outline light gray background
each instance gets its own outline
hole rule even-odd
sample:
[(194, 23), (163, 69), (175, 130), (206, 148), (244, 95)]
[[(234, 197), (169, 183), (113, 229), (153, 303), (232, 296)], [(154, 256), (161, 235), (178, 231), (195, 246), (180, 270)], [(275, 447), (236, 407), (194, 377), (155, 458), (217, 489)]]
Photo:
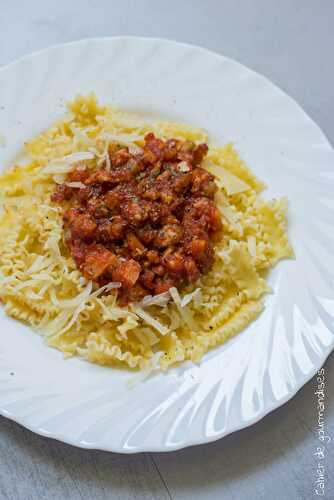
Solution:
[[(0, 499), (26, 500), (99, 499), (251, 500), (308, 500), (314, 498), (317, 460), (314, 454), (319, 443), (315, 434), (317, 418), (315, 390), (317, 385), (314, 379), (291, 401), (254, 426), (215, 443), (168, 454), (146, 454), (127, 456), (78, 449), (35, 435), (15, 424), (0, 417)], [(50, 45), (94, 36), (131, 35), (163, 37), (201, 45), (236, 59), (268, 77), (295, 98), (321, 127), (334, 144), (334, 58), (334, 0), (326, 0), (79, 0), (0, 0), (0, 65), (10, 62), (18, 57)], [(328, 431), (334, 441), (334, 397), (330, 394), (334, 388), (334, 356), (325, 364), (327, 389), (326, 406), (326, 423)], [(326, 449), (327, 480), (325, 498), (334, 498), (334, 446), (330, 443)]]

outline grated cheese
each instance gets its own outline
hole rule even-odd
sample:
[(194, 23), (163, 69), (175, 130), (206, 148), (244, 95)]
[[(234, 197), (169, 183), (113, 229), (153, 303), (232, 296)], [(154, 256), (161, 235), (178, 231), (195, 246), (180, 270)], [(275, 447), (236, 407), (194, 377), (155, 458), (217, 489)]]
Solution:
[(56, 295), (56, 293), (54, 289), (51, 290), (50, 295), (51, 300), (54, 305), (60, 308), (65, 309), (73, 309), (77, 307), (86, 302), (92, 290), (92, 286), (93, 286), (91, 281), (89, 281), (86, 286), (84, 290), (74, 298), (70, 299), (59, 300)]
[(81, 182), (65, 182), (64, 184), (69, 187), (74, 188), (82, 189), (86, 188), (85, 184), (84, 184)]
[(202, 289), (198, 288), (191, 293), (187, 294), (181, 299), (181, 303), (180, 304), (182, 308), (189, 304), (193, 299), (195, 303), (197, 300), (197, 305), (199, 300), (200, 302), (201, 296), (201, 290)]
[(155, 305), (163, 307), (168, 303), (171, 297), (169, 291), (162, 293), (154, 296), (150, 295), (145, 296), (142, 300), (140, 304), (141, 306), (145, 307), (153, 305)]
[(194, 321), (192, 313), (186, 305), (181, 306), (181, 299), (178, 291), (177, 288), (173, 287), (168, 290), (169, 291), (174, 302), (180, 314), (185, 322), (189, 327), (192, 331), (197, 331), (198, 328), (196, 322)]
[(57, 159), (51, 162), (45, 167), (41, 171), (42, 174), (65, 174), (71, 171), (73, 163), (81, 161), (89, 160), (94, 159), (95, 155), (93, 152), (78, 152), (62, 157), (64, 158)]
[(52, 259), (50, 258), (46, 258), (42, 255), (38, 255), (36, 259), (34, 261), (30, 268), (27, 269), (26, 273), (29, 274), (33, 274), (52, 265)]
[(215, 164), (209, 160), (204, 160), (203, 165), (207, 170), (218, 178), (222, 186), (226, 191), (228, 195), (232, 195), (240, 193), (249, 190), (250, 186), (244, 181), (230, 172), (224, 167), (220, 165)]
[(106, 291), (110, 291), (113, 289), (117, 289), (121, 287), (121, 283), (119, 282), (111, 282), (101, 287), (93, 293), (91, 294), (91, 298), (96, 297), (98, 297), (102, 293)]
[(252, 257), (256, 258), (256, 238), (253, 236), (248, 236), (247, 241), (248, 249), (249, 253)]
[(134, 313), (139, 317), (145, 321), (146, 323), (154, 328), (162, 335), (166, 335), (169, 331), (169, 329), (154, 318), (148, 313), (143, 310), (139, 305), (132, 305), (131, 308)]

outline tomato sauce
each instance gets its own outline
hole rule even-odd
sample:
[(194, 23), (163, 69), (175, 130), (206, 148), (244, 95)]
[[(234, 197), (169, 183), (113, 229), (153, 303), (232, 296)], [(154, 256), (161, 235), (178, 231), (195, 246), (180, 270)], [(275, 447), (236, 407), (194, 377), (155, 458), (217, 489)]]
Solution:
[[(200, 166), (208, 150), (208, 145), (173, 139), (163, 141), (150, 133), (145, 136), (145, 143), (141, 153), (132, 154), (127, 147), (113, 145), (109, 147), (109, 162), (93, 170), (78, 165), (67, 176), (66, 183), (58, 185), (52, 196), (52, 201), (64, 205), (63, 217), (66, 243), (78, 267), (86, 278), (103, 285), (113, 281), (120, 282), (119, 299), (122, 305), (140, 300), (146, 295), (154, 295), (166, 291), (171, 287), (194, 282), (213, 265), (213, 239), (221, 229), (221, 218), (214, 201), (214, 195), (217, 189), (214, 176)], [(76, 187), (70, 187), (71, 183), (76, 183)]]

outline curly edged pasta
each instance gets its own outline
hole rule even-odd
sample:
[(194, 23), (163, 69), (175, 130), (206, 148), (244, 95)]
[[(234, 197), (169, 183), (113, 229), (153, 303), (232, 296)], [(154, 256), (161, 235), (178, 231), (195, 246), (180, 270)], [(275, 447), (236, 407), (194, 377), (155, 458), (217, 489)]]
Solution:
[(98, 104), (94, 95), (77, 98), (68, 105), (68, 112), (63, 119), (35, 138), (25, 144), (30, 160), (28, 164), (16, 166), (0, 175), (1, 204), (0, 233), (0, 296), (7, 314), (30, 325), (42, 335), (48, 344), (60, 350), (67, 356), (78, 355), (94, 363), (140, 369), (157, 366), (164, 370), (177, 363), (187, 360), (198, 361), (210, 349), (222, 343), (243, 329), (258, 316), (263, 308), (263, 296), (270, 290), (265, 280), (267, 271), (279, 260), (294, 255), (286, 234), (287, 200), (264, 201), (260, 196), (265, 185), (256, 178), (239, 157), (232, 145), (221, 147), (210, 146), (205, 166), (216, 178), (220, 188), (214, 197), (221, 215), (223, 230), (215, 245), (214, 263), (210, 271), (199, 278), (196, 283), (179, 290), (173, 288), (157, 297), (146, 297), (139, 303), (120, 306), (117, 299), (117, 283), (99, 287), (81, 275), (66, 247), (63, 228), (61, 207), (49, 201), (55, 185), (64, 182), (66, 173), (77, 163), (89, 168), (104, 160), (111, 143), (123, 144), (134, 152), (143, 146), (145, 135), (150, 132), (163, 139), (173, 138), (192, 141), (198, 144), (208, 139), (204, 131), (196, 128), (176, 123), (153, 123), (131, 114)]

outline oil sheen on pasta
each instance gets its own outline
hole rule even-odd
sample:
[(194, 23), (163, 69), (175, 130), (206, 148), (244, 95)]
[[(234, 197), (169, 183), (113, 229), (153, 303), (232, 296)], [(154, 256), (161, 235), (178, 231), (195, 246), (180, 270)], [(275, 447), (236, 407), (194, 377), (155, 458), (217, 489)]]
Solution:
[[(181, 124), (165, 122), (148, 122), (137, 116), (98, 104), (94, 95), (77, 98), (69, 104), (67, 116), (25, 145), (30, 161), (24, 165), (17, 165), (0, 175), (0, 185), (2, 206), (0, 224), (0, 296), (7, 314), (30, 325), (45, 337), (46, 341), (69, 356), (78, 355), (92, 362), (111, 366), (124, 365), (130, 368), (148, 369), (158, 367), (164, 369), (183, 360), (198, 361), (209, 349), (222, 343), (240, 331), (259, 315), (263, 307), (263, 295), (270, 290), (265, 280), (267, 272), (278, 260), (294, 255), (286, 235), (286, 199), (265, 202), (260, 195), (265, 186), (250, 172), (231, 145), (215, 148), (202, 130)], [(67, 177), (79, 165), (82, 170), (91, 170), (107, 161), (108, 151), (116, 145), (125, 146), (131, 154), (139, 154), (146, 143), (144, 137), (151, 133), (163, 141), (174, 139), (195, 144), (207, 143), (209, 148), (201, 167), (214, 176), (218, 188), (212, 195), (221, 217), (222, 229), (213, 243), (213, 253), (210, 268), (196, 279), (159, 290), (151, 296), (139, 297), (126, 305), (120, 304), (117, 280), (98, 284), (78, 269), (66, 242), (63, 226), (63, 206), (50, 202), (56, 186), (69, 182), (71, 188), (83, 188)]]

